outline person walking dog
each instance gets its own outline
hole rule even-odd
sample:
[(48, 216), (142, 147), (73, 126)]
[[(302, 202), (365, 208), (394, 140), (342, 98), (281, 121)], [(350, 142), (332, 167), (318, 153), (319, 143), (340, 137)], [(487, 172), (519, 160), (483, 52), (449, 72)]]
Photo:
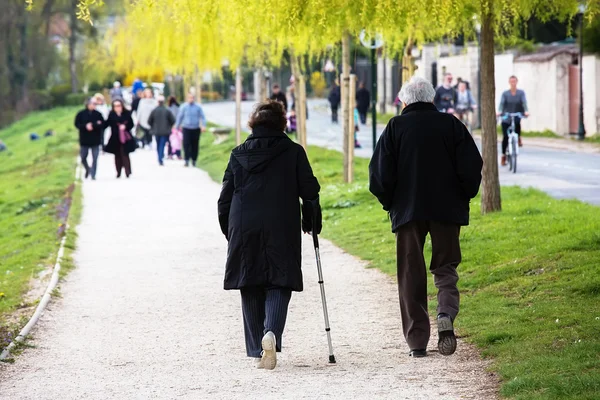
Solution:
[(183, 143), (185, 155), (185, 166), (187, 167), (191, 161), (193, 166), (196, 166), (196, 163), (199, 151), (200, 134), (206, 130), (206, 119), (202, 107), (196, 103), (193, 94), (188, 94), (186, 103), (180, 107), (176, 122), (176, 128), (179, 129), (183, 128)]
[(165, 107), (165, 98), (161, 94), (158, 98), (158, 105), (151, 113), (148, 120), (151, 134), (156, 137), (157, 146), (158, 160), (160, 166), (164, 166), (164, 152), (165, 146), (169, 140), (169, 135), (170, 137), (172, 127), (175, 122), (175, 118), (169, 109)]
[[(256, 105), (248, 124), (252, 132), (245, 142), (233, 150), (224, 176), (222, 189), (218, 203), (218, 215), (221, 229), (228, 242), (228, 247), (224, 286), (226, 290), (238, 289), (241, 293), (243, 318), (247, 356), (259, 360), (258, 368), (274, 369), (277, 363), (276, 351), (281, 351), (282, 338), (292, 291), (303, 291), (303, 280), (301, 268), (301, 231), (321, 233), (321, 216), (318, 202), (320, 187), (313, 173), (304, 149), (285, 134), (286, 122), (286, 113), (282, 104), (277, 101), (268, 100)], [(301, 220), (299, 198), (303, 203)]]
[[(80, 154), (82, 164), (85, 170), (85, 178), (91, 177), (92, 181), (96, 179), (97, 162), (100, 149), (103, 145), (104, 137), (105, 121), (101, 113), (96, 110), (96, 104), (94, 98), (89, 98), (86, 103), (86, 108), (77, 114), (74, 123), (79, 132)], [(89, 166), (87, 158), (91, 150), (92, 156), (92, 165)]]
[(438, 347), (441, 355), (452, 355), (456, 349), (456, 340), (453, 328), (453, 323), (459, 311), (459, 297), (457, 268), (461, 260), (459, 236), (461, 227), (469, 224), (469, 200), (477, 195), (482, 177), (481, 173), (483, 162), (475, 143), (465, 126), (452, 115), (440, 112), (433, 103), (435, 92), (431, 83), (422, 78), (414, 77), (401, 88), (399, 96), (405, 107), (400, 115), (390, 119), (376, 147), (369, 166), (370, 180), (370, 190), (389, 214), (397, 243), (397, 271), (403, 332), (413, 357), (425, 357), (430, 335), (430, 323), (427, 305), (427, 271), (423, 254), (423, 249), (427, 233), (432, 237), (432, 257), (430, 267), (438, 293), (437, 321), (439, 338)]

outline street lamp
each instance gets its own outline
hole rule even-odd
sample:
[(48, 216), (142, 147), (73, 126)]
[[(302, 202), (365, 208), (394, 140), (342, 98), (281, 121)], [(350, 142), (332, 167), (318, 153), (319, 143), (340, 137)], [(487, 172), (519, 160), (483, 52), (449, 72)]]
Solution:
[(578, 15), (580, 20), (580, 25), (579, 42), (580, 46), (579, 53), (579, 87), (580, 93), (579, 116), (578, 139), (583, 141), (585, 138), (584, 114), (583, 91), (583, 36), (584, 14), (586, 10), (586, 7), (584, 3), (579, 3), (579, 11)]
[(478, 68), (477, 75), (478, 87), (477, 85), (478, 90), (477, 94), (478, 98), (477, 108), (478, 122), (480, 129), (482, 125), (481, 116), (481, 92), (482, 94), (481, 87), (482, 84), (481, 79), (481, 24), (477, 23), (475, 27), (477, 36), (478, 46)]
[(373, 151), (375, 150), (377, 139), (377, 114), (376, 110), (377, 102), (377, 74), (376, 51), (379, 48), (383, 46), (383, 39), (380, 34), (376, 34), (369, 39), (365, 30), (362, 30), (359, 37), (362, 45), (370, 49), (371, 49), (371, 79), (372, 83), (371, 88), (372, 130)]

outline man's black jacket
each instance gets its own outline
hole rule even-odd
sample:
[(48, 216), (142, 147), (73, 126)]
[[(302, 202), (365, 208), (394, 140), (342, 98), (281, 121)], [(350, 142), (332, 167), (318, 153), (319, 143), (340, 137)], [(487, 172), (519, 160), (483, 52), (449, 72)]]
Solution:
[(432, 103), (415, 103), (406, 107), (400, 116), (395, 117), (390, 120), (378, 142), (369, 166), (370, 174), (370, 190), (379, 200), (385, 210), (390, 212), (393, 232), (402, 225), (415, 220), (430, 220), (465, 225), (469, 223), (469, 200), (477, 195), (481, 181), (481, 173), (483, 161), (472, 137), (464, 125), (452, 115), (439, 112)]

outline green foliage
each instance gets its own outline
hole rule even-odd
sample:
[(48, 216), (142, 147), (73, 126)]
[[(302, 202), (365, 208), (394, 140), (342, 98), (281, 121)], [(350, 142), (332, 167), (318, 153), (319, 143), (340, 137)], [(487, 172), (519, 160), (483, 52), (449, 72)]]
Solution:
[(326, 83), (324, 75), (320, 71), (316, 71), (311, 74), (310, 79), (310, 85), (312, 88), (313, 94), (317, 97), (323, 97), (325, 93), (326, 89)]
[[(600, 272), (597, 267), (600, 259), (600, 208), (574, 201), (556, 200), (536, 190), (505, 187), (503, 191), (503, 212), (483, 216), (476, 211), (471, 214), (471, 225), (461, 230), (463, 261), (459, 268), (462, 309), (457, 321), (458, 334), (481, 348), (483, 356), (494, 358), (493, 368), (502, 378), (501, 394), (511, 399), (530, 400), (555, 399), (567, 400), (596, 399), (600, 389), (600, 338)], [(355, 183), (342, 185), (342, 157), (340, 153), (311, 146), (308, 151), (313, 169), (321, 184), (324, 225), (323, 235), (347, 251), (369, 262), (373, 266), (391, 275), (396, 274), (395, 242), (386, 213), (368, 191), (368, 159), (355, 159)], [(204, 140), (199, 162), (216, 181), (221, 181), (234, 139), (218, 145), (212, 144), (212, 137)], [(435, 312), (435, 287), (431, 278), (429, 283), (430, 311)], [(479, 196), (470, 204), (473, 210), (478, 210), (481, 202)], [(431, 240), (426, 242), (426, 259), (431, 258)]]
[(595, 18), (590, 21), (586, 21), (584, 30), (583, 39), (584, 50), (591, 53), (600, 54), (600, 18)]
[(71, 84), (61, 84), (53, 86), (50, 90), (49, 93), (52, 98), (52, 102), (53, 106), (63, 106), (67, 104), (67, 99), (68, 95), (72, 93)]
[(31, 100), (33, 103), (33, 108), (40, 110), (47, 110), (53, 107), (53, 98), (48, 90), (36, 90), (31, 94), (33, 95)]
[(85, 102), (89, 95), (84, 93), (71, 93), (67, 95), (66, 100), (66, 104), (64, 105), (73, 106), (82, 106)]
[[(28, 289), (30, 280), (43, 270), (50, 268), (54, 263), (64, 221), (60, 217), (64, 212), (64, 202), (69, 186), (73, 183), (75, 163), (77, 134), (72, 126), (76, 108), (63, 108), (42, 112), (36, 112), (0, 131), (0, 137), (8, 145), (8, 151), (0, 153), (0, 239), (0, 320), (0, 337), (9, 313), (24, 305), (24, 296)], [(54, 130), (55, 136), (32, 142), (28, 137), (30, 132), (42, 133), (50, 129)], [(15, 328), (11, 327), (7, 330), (11, 331)]]

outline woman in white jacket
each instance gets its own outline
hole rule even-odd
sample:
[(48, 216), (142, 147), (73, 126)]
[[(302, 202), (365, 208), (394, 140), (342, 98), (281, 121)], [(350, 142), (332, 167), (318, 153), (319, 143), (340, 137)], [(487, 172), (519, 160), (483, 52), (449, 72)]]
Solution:
[(143, 91), (143, 96), (139, 103), (137, 111), (137, 120), (136, 135), (141, 142), (142, 147), (148, 146), (150, 149), (152, 141), (152, 136), (150, 133), (150, 127), (148, 120), (151, 113), (158, 105), (158, 101), (154, 98), (152, 90), (148, 88)]

